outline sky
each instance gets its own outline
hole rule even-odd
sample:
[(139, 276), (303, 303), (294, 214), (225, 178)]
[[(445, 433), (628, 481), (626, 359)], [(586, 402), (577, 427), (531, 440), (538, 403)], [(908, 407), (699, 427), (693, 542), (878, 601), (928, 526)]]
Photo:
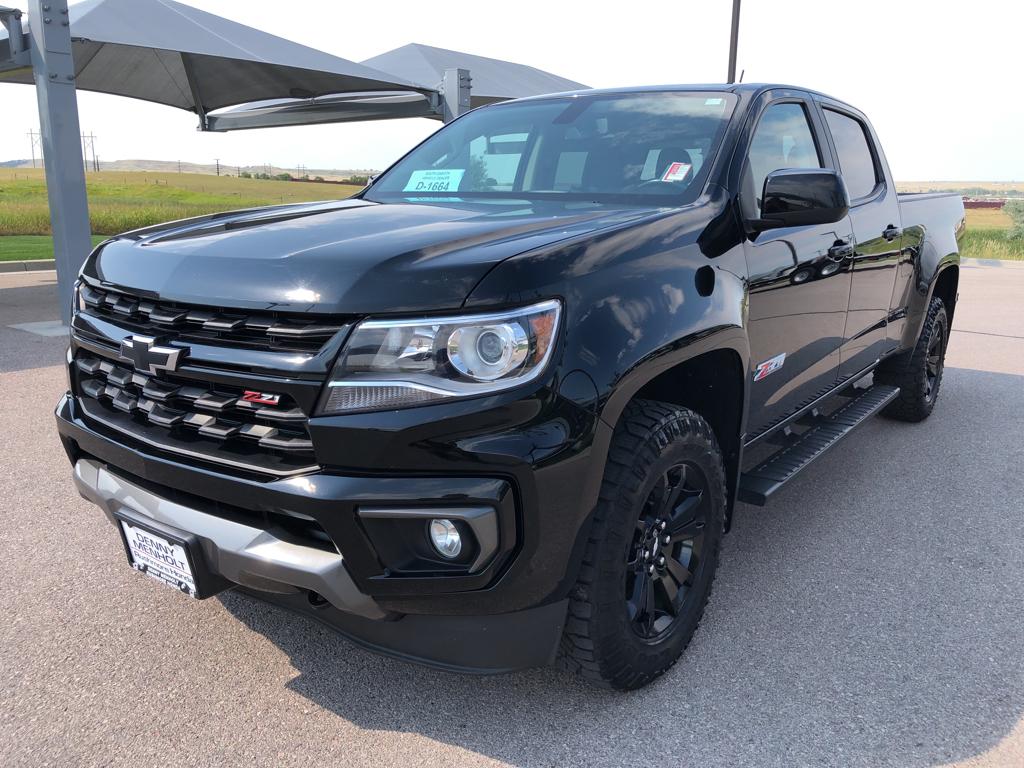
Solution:
[[(746, 82), (782, 82), (822, 91), (861, 108), (872, 121), (898, 180), (1024, 181), (1024, 64), (1020, 34), (1024, 26), (1024, 4), (1014, 0), (854, 0), (743, 0), (738, 63)], [(357, 62), (413, 41), (523, 63), (596, 87), (657, 84), (722, 82), (726, 78), (731, 0), (632, 0), (628, 3), (524, 0), (499, 6), (475, 1), (355, 3), (296, 0), (188, 0), (191, 5)], [(193, 113), (120, 97), (79, 92), (82, 130), (96, 135), (95, 150), (101, 160), (140, 158), (212, 163), (216, 157), (226, 166), (270, 163), (283, 168), (384, 168), (441, 124), (425, 119), (254, 130), (223, 134), (197, 132)], [(28, 131), (39, 129), (35, 98), (31, 86), (0, 84), (0, 160), (29, 157)], [(25, 9), (25, 2), (2, 2)]]

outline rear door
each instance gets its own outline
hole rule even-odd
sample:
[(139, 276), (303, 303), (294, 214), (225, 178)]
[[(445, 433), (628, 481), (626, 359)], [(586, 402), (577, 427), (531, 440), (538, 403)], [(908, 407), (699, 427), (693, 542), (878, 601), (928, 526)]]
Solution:
[(891, 349), (896, 341), (887, 338), (887, 325), (901, 253), (900, 211), (895, 186), (890, 179), (875, 137), (864, 117), (842, 104), (826, 100), (819, 102), (834, 153), (851, 199), (850, 216), (853, 228), (855, 251), (853, 257), (849, 311), (841, 350), (840, 379), (851, 378), (871, 366)]
[[(750, 436), (758, 435), (836, 385), (839, 373), (839, 352), (844, 336), (851, 281), (848, 251), (853, 237), (849, 217), (833, 224), (783, 228), (752, 235), (745, 244), (749, 278), (748, 331), (751, 349)], [(741, 210), (745, 219), (759, 218), (764, 178), (776, 169), (834, 167), (828, 143), (824, 138), (820, 115), (807, 98), (789, 90), (778, 98), (769, 93), (751, 128), (739, 180)]]

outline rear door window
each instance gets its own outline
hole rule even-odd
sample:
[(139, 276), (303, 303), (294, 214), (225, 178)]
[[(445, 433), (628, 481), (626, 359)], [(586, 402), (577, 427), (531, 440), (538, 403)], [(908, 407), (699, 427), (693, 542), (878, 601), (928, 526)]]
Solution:
[(860, 121), (840, 112), (825, 108), (824, 113), (837, 153), (840, 167), (851, 201), (870, 196), (881, 180), (878, 172), (865, 127)]

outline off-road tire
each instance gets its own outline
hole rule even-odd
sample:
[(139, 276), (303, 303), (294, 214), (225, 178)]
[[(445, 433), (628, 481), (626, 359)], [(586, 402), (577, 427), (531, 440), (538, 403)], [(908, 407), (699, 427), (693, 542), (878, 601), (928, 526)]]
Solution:
[(882, 363), (876, 371), (874, 378), (875, 382), (900, 387), (900, 394), (882, 413), (889, 418), (910, 422), (920, 422), (930, 415), (935, 406), (944, 370), (944, 359), (949, 337), (949, 328), (947, 310), (942, 299), (934, 297), (930, 302), (921, 333), (914, 349)]
[[(705, 420), (690, 410), (655, 401), (637, 400), (628, 405), (616, 428), (578, 579), (570, 595), (570, 607), (559, 656), (562, 666), (603, 687), (626, 690), (640, 688), (663, 674), (674, 665), (693, 637), (707, 604), (718, 563), (726, 516), (727, 496), (722, 455), (714, 434)], [(656, 641), (635, 634), (625, 592), (628, 578), (636, 579), (636, 565), (629, 563), (643, 515), (656, 486), (681, 461), (705, 474), (707, 506), (703, 508), (704, 524), (700, 563), (673, 622)]]

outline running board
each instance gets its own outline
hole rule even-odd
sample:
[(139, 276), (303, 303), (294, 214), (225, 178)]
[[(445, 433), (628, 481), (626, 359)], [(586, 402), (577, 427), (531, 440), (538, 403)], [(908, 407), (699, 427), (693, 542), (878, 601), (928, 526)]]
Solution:
[(738, 493), (738, 500), (763, 507), (771, 495), (792, 479), (803, 469), (849, 434), (858, 426), (875, 415), (898, 396), (900, 388), (876, 384), (855, 397), (830, 416), (818, 418), (818, 423), (791, 443), (779, 450), (762, 463), (741, 476)]

